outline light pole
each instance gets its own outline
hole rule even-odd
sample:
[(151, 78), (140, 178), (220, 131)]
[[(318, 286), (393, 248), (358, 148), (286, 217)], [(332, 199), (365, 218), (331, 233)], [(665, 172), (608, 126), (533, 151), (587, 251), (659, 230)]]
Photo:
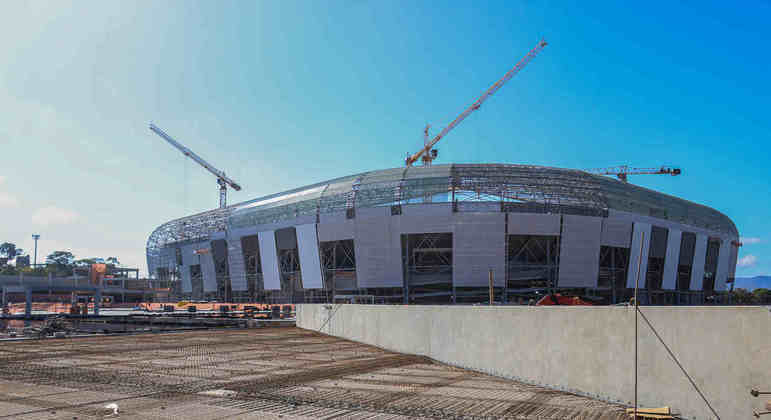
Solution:
[(36, 268), (37, 264), (37, 244), (40, 237), (40, 235), (38, 234), (33, 234), (32, 237), (34, 239), (35, 243), (34, 253), (33, 268)]

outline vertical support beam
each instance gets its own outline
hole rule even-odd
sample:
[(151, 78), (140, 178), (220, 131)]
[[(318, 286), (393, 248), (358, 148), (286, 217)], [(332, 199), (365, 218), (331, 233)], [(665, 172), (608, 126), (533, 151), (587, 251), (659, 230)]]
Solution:
[(260, 251), (261, 266), (263, 271), (264, 287), (265, 290), (281, 290), (280, 274), (276, 242), (275, 231), (258, 232), (258, 236)]
[(29, 288), (25, 288), (25, 318), (30, 318), (31, 316), (32, 304), (32, 290)]
[[(630, 252), (629, 264), (627, 276), (627, 288), (635, 288), (638, 269), (636, 262), (640, 262), (639, 270), (643, 279), (644, 285), (644, 277), (647, 270), (647, 265), (650, 243), (651, 224), (635, 222), (633, 228)], [(645, 239), (642, 239), (644, 234)]]
[(494, 298), (494, 273), (493, 269), (489, 269), (489, 305), (493, 306)]
[(721, 245), (719, 250), (716, 280), (715, 283), (715, 290), (718, 291), (726, 290), (726, 282), (729, 276), (731, 256), (731, 247), (732, 249), (731, 241), (727, 239), (722, 239)]
[(703, 287), (703, 280), (704, 276), (706, 252), (708, 243), (708, 236), (704, 234), (697, 234), (696, 239), (690, 286), (690, 290), (695, 291), (701, 291)]
[(662, 289), (668, 290), (672, 290), (676, 289), (677, 274), (677, 270), (679, 263), (682, 234), (682, 231), (675, 229), (669, 229), (663, 277), (662, 285)]
[(101, 287), (98, 287), (95, 294), (94, 301), (94, 314), (99, 317), (100, 310), (100, 306), (102, 299), (102, 291)]
[(300, 267), (304, 289), (319, 289), (323, 288), (323, 284), (321, 268), (318, 237), (317, 236), (316, 223), (296, 226), (297, 243), (300, 262)]

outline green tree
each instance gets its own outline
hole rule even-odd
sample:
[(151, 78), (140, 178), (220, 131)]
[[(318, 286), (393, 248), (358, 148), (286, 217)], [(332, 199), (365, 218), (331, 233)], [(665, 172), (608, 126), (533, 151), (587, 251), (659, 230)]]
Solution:
[(17, 249), (15, 244), (9, 242), (5, 242), (1, 244), (0, 245), (0, 255), (4, 256), (10, 259), (14, 259), (17, 254)]
[(114, 266), (119, 266), (120, 264), (120, 263), (116, 257), (109, 257), (106, 259), (106, 263), (111, 265)]
[(0, 269), (0, 275), (16, 275), (18, 272), (16, 268), (16, 267), (10, 265), (6, 265), (1, 268)]
[(73, 263), (75, 259), (74, 255), (68, 251), (55, 251), (46, 257), (46, 263), (48, 264), (49, 270), (58, 274), (71, 275), (74, 264)]
[(763, 305), (771, 303), (771, 290), (764, 288), (758, 288), (753, 291), (753, 294), (758, 302), (755, 303)]
[(732, 291), (731, 294), (732, 298), (732, 302), (736, 304), (744, 304), (746, 305), (753, 304), (755, 300), (755, 296), (747, 290), (743, 288), (739, 288)]

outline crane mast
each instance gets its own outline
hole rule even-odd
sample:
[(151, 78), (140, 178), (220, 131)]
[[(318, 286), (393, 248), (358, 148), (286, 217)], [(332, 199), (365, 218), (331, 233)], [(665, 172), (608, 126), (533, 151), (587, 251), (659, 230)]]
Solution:
[(215, 168), (191, 150), (175, 140), (154, 124), (150, 123), (148, 128), (181, 152), (203, 167), (217, 178), (217, 183), (219, 187), (219, 208), (225, 208), (227, 204), (227, 187), (229, 186), (237, 191), (241, 191), (241, 186), (231, 179), (226, 176), (225, 172)]
[(652, 168), (634, 168), (627, 165), (622, 165), (613, 167), (605, 168), (590, 169), (587, 172), (600, 175), (610, 175), (615, 176), (620, 180), (624, 182), (628, 182), (628, 175), (633, 174), (668, 174), (674, 176), (680, 175), (683, 171), (677, 167), (663, 166)]
[(413, 155), (407, 157), (405, 162), (406, 166), (410, 166), (420, 158), (425, 166), (430, 166), (432, 161), (437, 157), (437, 152), (433, 147), (449, 132), (473, 112), (480, 108), (483, 103), (509, 80), (521, 70), (548, 44), (543, 39), (532, 49), (510, 70), (499, 80), (488, 89), (470, 106), (430, 141), (427, 141), (428, 137), (428, 125), (424, 131), (424, 147)]

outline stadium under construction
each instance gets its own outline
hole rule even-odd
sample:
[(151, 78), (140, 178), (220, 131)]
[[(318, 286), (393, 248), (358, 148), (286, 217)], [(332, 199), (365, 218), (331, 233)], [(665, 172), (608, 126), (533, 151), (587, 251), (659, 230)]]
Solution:
[(374, 171), (331, 180), (170, 221), (157, 228), (147, 240), (147, 259), (151, 278), (171, 281), (178, 297), (196, 300), (287, 302), (325, 302), (355, 296), (361, 301), (396, 303), (468, 303), (488, 301), (491, 283), (496, 302), (519, 302), (553, 291), (593, 296), (608, 304), (630, 300), (639, 269), (640, 303), (665, 304), (696, 304), (721, 300), (735, 274), (739, 236), (733, 221), (714, 209), (615, 179), (579, 170), (508, 164), (451, 164), (406, 167)]

